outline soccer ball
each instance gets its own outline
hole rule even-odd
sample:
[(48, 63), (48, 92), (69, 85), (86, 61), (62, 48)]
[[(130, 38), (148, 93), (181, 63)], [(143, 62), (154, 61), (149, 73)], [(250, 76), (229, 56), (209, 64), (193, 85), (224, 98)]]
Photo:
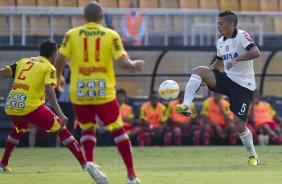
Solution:
[(167, 100), (172, 100), (178, 97), (180, 90), (178, 83), (172, 80), (165, 80), (164, 83), (163, 81), (159, 87), (159, 94), (162, 99)]

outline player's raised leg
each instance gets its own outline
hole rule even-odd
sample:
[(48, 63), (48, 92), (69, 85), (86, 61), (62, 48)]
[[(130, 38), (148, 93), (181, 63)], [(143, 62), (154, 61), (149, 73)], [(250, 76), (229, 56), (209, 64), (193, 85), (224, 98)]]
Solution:
[(194, 71), (192, 73), (192, 74), (186, 86), (185, 91), (184, 100), (182, 104), (178, 104), (176, 107), (176, 112), (185, 116), (190, 116), (191, 114), (189, 107), (193, 100), (197, 92), (201, 85), (201, 83), (204, 83), (208, 85), (208, 86), (215, 87), (216, 85), (216, 81), (215, 76), (213, 72), (209, 67), (204, 66), (200, 66), (192, 70)]

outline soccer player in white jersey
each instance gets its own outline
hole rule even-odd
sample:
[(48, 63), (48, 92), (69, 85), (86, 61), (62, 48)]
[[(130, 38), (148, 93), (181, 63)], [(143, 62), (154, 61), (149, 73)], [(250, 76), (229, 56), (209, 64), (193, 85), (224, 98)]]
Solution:
[(258, 157), (254, 147), (252, 134), (246, 126), (246, 120), (249, 108), (249, 105), (252, 99), (254, 91), (256, 87), (253, 66), (253, 59), (259, 57), (260, 52), (247, 32), (237, 29), (236, 27), (238, 20), (236, 15), (230, 11), (225, 11), (220, 13), (219, 12), (218, 25), (218, 29), (222, 36), (217, 42), (217, 59), (210, 67), (202, 66), (194, 68), (191, 76), (186, 86), (185, 94), (185, 98), (182, 104), (178, 104), (176, 108), (177, 112), (186, 116), (190, 116), (191, 114), (189, 107), (201, 83), (206, 83), (209, 89), (215, 92), (224, 94), (228, 96), (230, 101), (230, 108), (234, 115), (234, 120), (236, 128), (243, 143), (248, 152), (249, 157), (248, 162), (251, 165), (258, 165)]

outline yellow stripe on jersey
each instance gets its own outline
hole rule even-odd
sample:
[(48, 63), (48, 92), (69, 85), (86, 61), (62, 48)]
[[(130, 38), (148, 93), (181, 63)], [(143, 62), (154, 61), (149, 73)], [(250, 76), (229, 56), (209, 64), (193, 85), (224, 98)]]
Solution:
[(65, 35), (60, 48), (59, 52), (67, 58), (70, 58), (71, 77), (70, 90), (70, 97), (73, 104), (101, 104), (112, 101), (115, 97), (115, 78), (113, 58), (116, 60), (123, 56), (127, 56), (127, 54), (123, 47), (121, 39), (118, 33), (101, 25), (91, 22), (79, 27), (69, 30)]
[(15, 73), (15, 77), (13, 85), (11, 90), (8, 96), (5, 110), (8, 115), (25, 115), (35, 110), (40, 106), (45, 103), (45, 85), (48, 84), (56, 83), (56, 71), (53, 65), (49, 62), (47, 58), (40, 56), (39, 57), (25, 58), (17, 62)]

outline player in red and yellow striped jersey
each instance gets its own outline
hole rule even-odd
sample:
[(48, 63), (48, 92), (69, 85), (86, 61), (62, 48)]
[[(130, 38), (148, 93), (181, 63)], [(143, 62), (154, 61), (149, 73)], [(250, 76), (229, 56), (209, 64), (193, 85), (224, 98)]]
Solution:
[(100, 23), (104, 17), (102, 8), (100, 4), (96, 2), (91, 2), (84, 7), (84, 15), (85, 25), (71, 29), (66, 33), (58, 54), (56, 61), (57, 75), (61, 76), (62, 69), (65, 63), (66, 58), (70, 58), (71, 77), (70, 88), (70, 95), (82, 132), (81, 143), (84, 149), (87, 160), (93, 161), (93, 152), (96, 142), (94, 127), (96, 123), (94, 118), (98, 115), (107, 130), (111, 131), (120, 153), (126, 165), (129, 183), (137, 183), (133, 163), (131, 151), (130, 140), (123, 127), (115, 92), (115, 81), (114, 64), (113, 60), (124, 67), (137, 70), (142, 72), (144, 65), (144, 61), (140, 60), (131, 61), (123, 47), (120, 36), (113, 30), (103, 27)]
[[(52, 64), (54, 62), (57, 51), (57, 46), (55, 42), (47, 40), (40, 44), (40, 56), (22, 59), (14, 64), (1, 69), (0, 70), (0, 79), (4, 77), (14, 77), (14, 82), (6, 102), (6, 113), (15, 126), (15, 127), (10, 133), (7, 139), (3, 156), (0, 163), (0, 171), (9, 171), (8, 162), (13, 150), (19, 142), (22, 135), (28, 127), (29, 122), (30, 123), (48, 132), (57, 132), (63, 144), (67, 146), (80, 163), (82, 167), (89, 170), (93, 175), (94, 164), (88, 163), (84, 157), (78, 143), (71, 134), (65, 127), (67, 123), (68, 119), (63, 113), (57, 102), (54, 90), (56, 79), (56, 71)], [(45, 99), (45, 95), (51, 105), (59, 117), (56, 116), (48, 107), (44, 105)]]
[(250, 107), (249, 116), (249, 120), (254, 123), (255, 129), (260, 132), (260, 133), (269, 135), (269, 136), (272, 140), (274, 142), (278, 144), (282, 144), (282, 132), (280, 127), (278, 123), (277, 123), (281, 118), (277, 115), (275, 111), (269, 103), (261, 100), (261, 96), (259, 90), (255, 90), (253, 100)]

